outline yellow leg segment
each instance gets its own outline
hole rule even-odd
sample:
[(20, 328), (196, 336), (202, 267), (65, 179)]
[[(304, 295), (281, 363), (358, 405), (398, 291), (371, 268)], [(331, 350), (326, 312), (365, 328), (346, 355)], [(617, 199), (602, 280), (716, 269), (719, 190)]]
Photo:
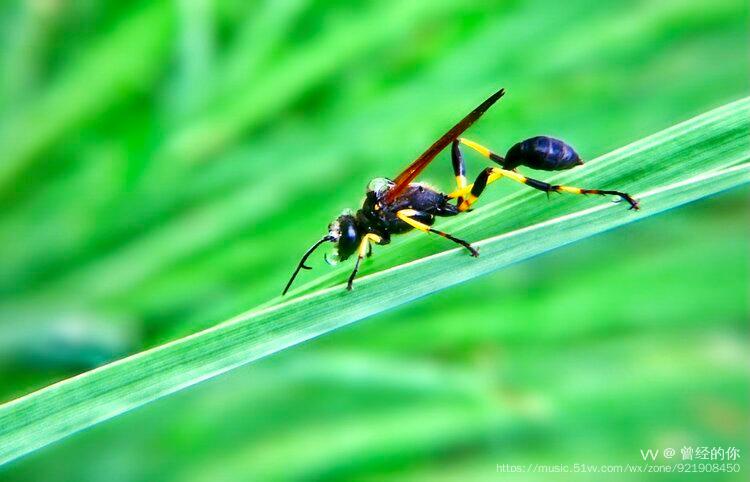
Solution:
[(358, 256), (361, 258), (366, 257), (369, 250), (370, 242), (373, 242), (377, 244), (381, 244), (382, 238), (378, 235), (371, 233), (365, 235), (360, 243), (358, 251)]
[(461, 239), (455, 237), (447, 233), (434, 229), (430, 226), (410, 217), (421, 213), (412, 209), (405, 209), (397, 212), (397, 217), (414, 228), (427, 233), (435, 233), (458, 244), (459, 244), (469, 250), (472, 256), (477, 257), (479, 254), (477, 250), (469, 243)]
[[(457, 190), (461, 190), (465, 188), (467, 184), (467, 180), (465, 174), (465, 163), (460, 148), (460, 143), (458, 140), (454, 140), (452, 144), (451, 152), (452, 164), (457, 186)], [(460, 203), (461, 199), (457, 202)]]
[(496, 162), (503, 163), (503, 157), (493, 152), (489, 149), (473, 141), (469, 140), (465, 138), (459, 138), (458, 140), (461, 144), (465, 145), (473, 150), (477, 152), (481, 155)]
[[(448, 195), (450, 198), (461, 197), (463, 200), (458, 206), (459, 211), (466, 211), (470, 209), (472, 205), (476, 202), (486, 186), (506, 176), (519, 182), (524, 182), (520, 179), (526, 179), (516, 172), (504, 170), (496, 168), (487, 168), (480, 175), (476, 182), (465, 187), (464, 189), (456, 191)], [(481, 184), (481, 190), (479, 187)]]
[(461, 175), (460, 176), (456, 176), (456, 180), (457, 188), (455, 192), (460, 192), (464, 190), (466, 188), (467, 184), (467, 180), (465, 176)]
[(353, 271), (348, 279), (347, 290), (351, 290), (362, 259), (368, 255), (371, 241), (379, 245), (382, 241), (382, 238), (376, 234), (368, 233), (361, 239), (358, 249), (358, 254)]
[(418, 211), (411, 209), (405, 209), (397, 212), (396, 214), (398, 218), (408, 224), (417, 229), (426, 233), (430, 232), (431, 227), (421, 222), (409, 217), (418, 214)]

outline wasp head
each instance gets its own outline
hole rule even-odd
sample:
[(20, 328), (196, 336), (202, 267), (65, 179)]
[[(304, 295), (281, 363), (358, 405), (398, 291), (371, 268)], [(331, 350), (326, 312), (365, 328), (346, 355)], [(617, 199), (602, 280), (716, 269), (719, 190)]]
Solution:
[(348, 259), (357, 249), (361, 238), (360, 230), (358, 228), (355, 216), (349, 212), (345, 212), (329, 224), (328, 230), (329, 232), (328, 237), (335, 243), (335, 247), (331, 257), (326, 257), (326, 260), (331, 264)]

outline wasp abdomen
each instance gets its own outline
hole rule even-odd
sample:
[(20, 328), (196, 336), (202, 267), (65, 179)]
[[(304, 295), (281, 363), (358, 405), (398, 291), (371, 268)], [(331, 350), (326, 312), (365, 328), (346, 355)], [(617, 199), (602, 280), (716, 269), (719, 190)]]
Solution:
[(573, 148), (561, 140), (545, 136), (537, 136), (518, 143), (510, 148), (504, 160), (503, 165), (505, 169), (514, 169), (519, 166), (526, 166), (534, 169), (550, 171), (570, 169), (574, 166), (584, 164)]

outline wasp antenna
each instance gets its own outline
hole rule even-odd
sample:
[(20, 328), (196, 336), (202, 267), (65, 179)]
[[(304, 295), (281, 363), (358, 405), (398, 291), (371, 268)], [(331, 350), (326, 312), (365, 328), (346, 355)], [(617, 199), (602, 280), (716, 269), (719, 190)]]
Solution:
[(288, 291), (299, 272), (302, 269), (310, 270), (312, 268), (304, 264), (309, 256), (322, 244), (326, 242), (330, 242), (336, 240), (332, 235), (327, 235), (315, 243), (305, 252), (283, 291), (281, 296), (284, 296)]

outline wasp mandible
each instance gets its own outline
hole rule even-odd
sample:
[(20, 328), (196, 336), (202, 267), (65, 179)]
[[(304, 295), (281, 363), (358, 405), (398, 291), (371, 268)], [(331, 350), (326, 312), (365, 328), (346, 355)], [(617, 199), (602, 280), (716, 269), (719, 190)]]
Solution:
[[(513, 145), (503, 157), (472, 141), (459, 136), (504, 95), (504, 89), (500, 89), (483, 102), (436, 141), (393, 180), (378, 177), (369, 183), (362, 207), (357, 212), (346, 211), (328, 225), (328, 234), (314, 244), (305, 252), (282, 293), (286, 294), (301, 269), (312, 269), (304, 263), (322, 243), (330, 242), (335, 244), (335, 261), (344, 261), (356, 253), (356, 261), (347, 283), (347, 289), (351, 290), (361, 262), (371, 251), (371, 243), (385, 245), (389, 243), (392, 235), (402, 234), (414, 229), (435, 234), (462, 246), (475, 258), (479, 252), (468, 242), (445, 232), (432, 228), (436, 217), (454, 216), (470, 210), (488, 185), (502, 178), (506, 178), (544, 192), (565, 192), (575, 194), (615, 195), (627, 202), (632, 210), (640, 209), (638, 202), (626, 193), (613, 190), (587, 189), (561, 185), (554, 185), (522, 175), (516, 169), (521, 166), (548, 171), (566, 170), (584, 163), (573, 148), (561, 140), (545, 136), (532, 137)], [(452, 193), (445, 194), (425, 184), (412, 182), (448, 144), (452, 144), (451, 156), (457, 187)], [(467, 184), (464, 161), (460, 148), (462, 144), (501, 166), (485, 168), (472, 184)]]

